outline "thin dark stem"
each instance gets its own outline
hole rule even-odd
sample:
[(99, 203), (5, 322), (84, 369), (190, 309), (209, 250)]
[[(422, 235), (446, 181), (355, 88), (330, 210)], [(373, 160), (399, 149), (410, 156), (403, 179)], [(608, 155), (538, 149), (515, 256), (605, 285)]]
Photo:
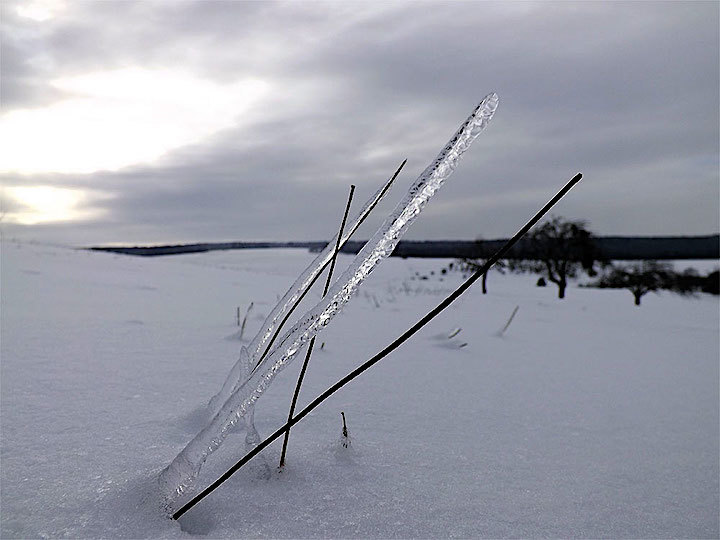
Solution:
[(519, 309), (519, 305), (517, 305), (514, 309), (504, 327), (499, 331), (497, 335), (501, 336), (506, 332), (513, 320), (516, 314)]
[[(239, 339), (242, 340), (248, 316), (253, 307), (254, 303), (255, 302), (251, 302), (247, 310), (242, 322), (240, 332)], [(239, 319), (239, 307), (238, 309), (238, 321)]]
[[(288, 312), (276, 329), (273, 335), (260, 358), (254, 367), (253, 372), (255, 371), (262, 361), (269, 353), (274, 342), (290, 316), (320, 276), (319, 272)], [(340, 248), (346, 243), (355, 231), (362, 224), (389, 189), (396, 178), (408, 160), (406, 158), (400, 165), (393, 175), (383, 188), (381, 193), (377, 200), (372, 206), (368, 208), (366, 213), (357, 224), (355, 228), (348, 237), (346, 241), (341, 244)]]
[[(333, 273), (340, 247), (340, 243), (345, 227), (355, 188), (355, 185), (351, 185), (349, 195), (337, 238), (322, 296), (326, 297), (331, 282)], [(297, 382), (289, 411), (288, 422), (292, 419), (301, 387), (313, 349), (316, 337), (314, 335), (309, 344), (307, 352)], [(281, 455), (279, 466), (282, 468), (285, 464), (285, 460), (290, 431), (288, 429), (285, 433)]]
[(294, 417), (249, 452), (218, 479), (173, 514), (173, 518), (177, 519), (203, 499), (254, 457), (302, 419), (325, 400), (349, 382), (371, 367), (397, 348), (447, 307), (483, 275), (517, 243), (519, 239), (523, 236), (582, 178), (582, 174), (577, 174), (529, 221), (469, 278), (444, 300), (403, 334), (381, 351), (334, 384), (317, 397)]

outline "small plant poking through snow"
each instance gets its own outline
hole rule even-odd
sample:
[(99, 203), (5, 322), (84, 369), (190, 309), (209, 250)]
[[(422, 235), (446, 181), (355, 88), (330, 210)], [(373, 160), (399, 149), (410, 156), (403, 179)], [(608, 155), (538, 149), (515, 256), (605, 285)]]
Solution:
[(342, 433), (340, 441), (342, 447), (346, 449), (350, 448), (351, 444), (351, 440), (349, 434), (346, 423), (346, 420), (344, 412), (341, 412), (343, 422)]
[(469, 344), (458, 337), (463, 328), (457, 327), (448, 332), (443, 332), (436, 335), (432, 338), (438, 341), (437, 346), (448, 349), (457, 349), (465, 347)]
[[(250, 313), (253, 307), (254, 303), (250, 302), (245, 315), (242, 321), (240, 330), (239, 339), (242, 340), (243, 338), (247, 320)], [(239, 307), (238, 309), (238, 321), (239, 319)]]
[[(454, 330), (448, 335), (448, 339), (451, 340), (455, 337), (462, 331), (462, 327), (459, 327)], [(463, 342), (457, 345), (458, 348), (463, 348), (467, 346), (468, 344), (467, 342)]]
[(495, 334), (498, 337), (502, 337), (509, 327), (519, 309), (519, 305), (517, 305), (514, 309), (504, 327)]
[(239, 330), (231, 335), (226, 337), (226, 339), (231, 340), (236, 340), (243, 341), (243, 338), (247, 322), (247, 320), (254, 305), (254, 302), (250, 302), (244, 317), (241, 321), (240, 313), (241, 313), (240, 307), (236, 307), (236, 322)]

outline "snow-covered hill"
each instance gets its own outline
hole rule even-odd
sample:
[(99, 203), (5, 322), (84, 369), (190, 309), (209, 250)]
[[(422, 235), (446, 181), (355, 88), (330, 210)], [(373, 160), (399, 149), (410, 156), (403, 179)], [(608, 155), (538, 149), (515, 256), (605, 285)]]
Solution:
[[(490, 275), (488, 296), (474, 288), (395, 353), (325, 402), (292, 431), (286, 469), (278, 474), (279, 440), (176, 523), (160, 514), (155, 477), (205, 423), (204, 405), (219, 388), (238, 354), (236, 310), (254, 302), (245, 333), (251, 336), (274, 303), (313, 256), (301, 250), (257, 250), (218, 252), (161, 258), (139, 258), (4, 241), (2, 247), (0, 531), (2, 537), (284, 537), (719, 537), (718, 299), (706, 295), (693, 299), (649, 294), (638, 309), (627, 291), (570, 288), (566, 300), (556, 300), (554, 288), (535, 288), (533, 276)], [(300, 400), (301, 406), (392, 340), (460, 283), (460, 275), (439, 273), (446, 261), (389, 259), (374, 273), (345, 312), (319, 337)], [(263, 435), (284, 423), (299, 363), (285, 370), (258, 404), (255, 422)], [(237, 432), (210, 459), (199, 480), (206, 486), (244, 454), (244, 433)], [(344, 410), (353, 443), (349, 450), (339, 445)], [(519, 312), (503, 337), (495, 336), (517, 305)], [(320, 285), (306, 300), (308, 307), (319, 299)], [(340, 267), (351, 259), (341, 255)]]

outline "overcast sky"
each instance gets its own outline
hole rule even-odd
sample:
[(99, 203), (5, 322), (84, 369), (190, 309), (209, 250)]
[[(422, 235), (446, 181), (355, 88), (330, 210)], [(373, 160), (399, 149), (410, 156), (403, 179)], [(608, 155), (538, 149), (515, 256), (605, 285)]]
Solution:
[(313, 240), (329, 238), (336, 231), (350, 183), (355, 183), (357, 208), (386, 180), (405, 157), (409, 162), (389, 196), (357, 238), (367, 238), (485, 94), (496, 90), (501, 100), (496, 116), (406, 236), (412, 239), (461, 239), (508, 237), (574, 173), (583, 172), (584, 179), (557, 208), (556, 214), (586, 221), (600, 235), (675, 235), (719, 232), (719, 3), (465, 2), (360, 3), (197, 1), (2, 1), (0, 166), (3, 236), (80, 245), (241, 240)]

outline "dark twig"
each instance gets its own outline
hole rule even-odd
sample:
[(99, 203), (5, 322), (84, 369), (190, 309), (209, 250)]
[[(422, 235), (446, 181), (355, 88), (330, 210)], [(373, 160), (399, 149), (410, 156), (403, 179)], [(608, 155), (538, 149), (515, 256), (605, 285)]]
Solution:
[[(260, 358), (254, 367), (253, 372), (256, 370), (262, 361), (269, 353), (273, 344), (287, 320), (305, 296), (315, 282), (319, 278), (320, 274), (319, 272), (288, 312), (278, 326)], [(393, 175), (383, 188), (380, 196), (374, 204), (368, 208), (366, 213), (358, 223), (354, 230), (348, 235), (348, 240), (359, 226), (363, 223), (370, 213), (384, 196), (408, 160), (406, 158), (400, 165)]]
[(371, 367), (397, 348), (447, 307), (483, 275), (517, 243), (519, 239), (523, 236), (582, 178), (582, 174), (577, 174), (530, 220), (471, 276), (443, 301), (394, 341), (381, 351), (334, 384), (317, 397), (294, 417), (249, 452), (218, 479), (173, 514), (173, 519), (178, 519), (220, 485), (254, 457), (302, 419), (325, 400), (349, 382)]
[[(351, 185), (349, 194), (346, 206), (338, 234), (325, 285), (322, 296), (325, 297), (329, 289), (340, 246), (340, 242), (345, 228), (347, 218), (353, 197), (355, 185)], [(314, 335), (309, 344), (307, 351), (297, 382), (289, 411), (288, 422), (292, 419), (303, 380), (312, 352), (316, 337)], [(290, 431), (288, 429), (285, 433), (281, 455), (279, 466), (282, 468), (285, 464), (285, 460)]]

